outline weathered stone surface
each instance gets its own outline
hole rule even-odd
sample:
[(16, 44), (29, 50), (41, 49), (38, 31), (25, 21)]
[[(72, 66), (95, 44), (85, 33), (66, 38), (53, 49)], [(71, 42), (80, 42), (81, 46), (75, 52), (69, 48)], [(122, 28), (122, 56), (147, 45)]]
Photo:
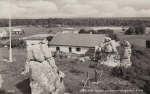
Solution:
[(2, 88), (3, 81), (2, 76), (0, 73), (0, 88)]
[[(106, 37), (104, 42), (100, 49), (102, 50), (97, 50), (97, 49), (101, 46), (97, 47), (99, 46), (94, 47), (96, 48), (95, 52), (95, 57), (97, 58), (96, 55), (97, 56), (99, 56), (102, 57), (97, 59), (100, 59), (101, 60), (97, 60), (102, 64), (112, 67), (120, 66), (124, 67), (128, 67), (132, 65), (130, 58), (131, 56), (131, 44), (127, 41), (123, 41), (119, 42), (119, 43), (114, 40), (110, 40), (112, 39), (108, 37)], [(100, 52), (98, 53), (97, 51), (98, 51)], [(119, 46), (119, 51), (118, 49)]]
[(32, 46), (27, 49), (28, 53), (28, 57), (26, 65), (26, 69), (25, 72), (30, 72), (31, 75), (30, 76), (31, 81), (30, 85), (32, 93), (33, 94), (63, 94), (65, 87), (64, 89), (63, 79), (65, 75), (59, 70), (58, 69), (56, 65), (55, 66), (55, 61), (51, 54), (51, 52), (46, 43), (40, 43)]
[(132, 64), (131, 60), (130, 59), (132, 52), (131, 48), (131, 44), (127, 41), (123, 41), (121, 45), (121, 50), (122, 48), (121, 52), (122, 50), (120, 57), (120, 64), (122, 67), (126, 67), (126, 68), (131, 66)]
[(118, 54), (116, 42), (113, 40), (110, 39), (112, 38), (107, 38), (109, 37), (105, 38), (105, 40), (102, 48), (103, 50), (102, 54), (102, 58), (100, 59), (102, 59), (100, 63), (111, 67), (114, 67), (119, 65), (119, 60), (116, 59), (116, 58)]

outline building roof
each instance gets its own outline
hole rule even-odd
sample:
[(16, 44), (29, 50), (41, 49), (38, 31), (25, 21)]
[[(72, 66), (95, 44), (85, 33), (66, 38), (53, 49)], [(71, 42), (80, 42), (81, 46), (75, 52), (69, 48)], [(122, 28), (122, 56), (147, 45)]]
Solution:
[[(11, 27), (11, 32), (17, 32), (15, 31), (19, 32), (23, 32), (25, 30), (23, 28), (15, 27)], [(8, 32), (9, 31), (9, 27), (4, 27), (4, 29)]]
[(54, 34), (35, 34), (37, 35), (33, 35), (26, 37), (21, 38), (24, 40), (42, 40), (50, 36), (54, 36)]
[(0, 32), (7, 32), (5, 28), (0, 28)]
[(15, 31), (19, 32), (22, 32), (24, 30), (21, 28), (14, 28), (13, 27), (12, 32), (17, 32)]
[(59, 33), (52, 39), (53, 40), (49, 42), (50, 45), (57, 46), (68, 46), (83, 47), (95, 47), (95, 45), (97, 45), (102, 42), (104, 41), (105, 35), (103, 34), (98, 34), (100, 35), (94, 34), (81, 34), (67, 33)]

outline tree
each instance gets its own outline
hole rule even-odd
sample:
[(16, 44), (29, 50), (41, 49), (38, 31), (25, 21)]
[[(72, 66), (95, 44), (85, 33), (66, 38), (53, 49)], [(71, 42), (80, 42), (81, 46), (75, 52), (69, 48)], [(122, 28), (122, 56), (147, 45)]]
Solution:
[(136, 34), (135, 28), (136, 27), (132, 26), (130, 27), (126, 30), (125, 34), (128, 35)]
[(82, 33), (80, 34), (84, 33), (86, 33), (88, 32), (84, 29), (80, 29), (79, 34)]
[(109, 37), (113, 40), (119, 41), (120, 40), (116, 34), (114, 33), (110, 34), (112, 33), (108, 34), (108, 38)]
[(126, 30), (125, 34), (129, 35), (138, 34), (145, 34), (146, 26), (143, 24), (136, 24), (138, 25), (131, 26)]
[(145, 34), (145, 32), (146, 28), (144, 24), (140, 24), (135, 26), (135, 30), (136, 34)]

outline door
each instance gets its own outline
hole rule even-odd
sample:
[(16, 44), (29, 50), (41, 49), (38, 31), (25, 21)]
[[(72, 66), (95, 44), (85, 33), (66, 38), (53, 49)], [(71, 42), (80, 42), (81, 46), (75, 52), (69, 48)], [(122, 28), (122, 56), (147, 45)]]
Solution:
[(72, 47), (69, 47), (69, 52), (72, 53)]

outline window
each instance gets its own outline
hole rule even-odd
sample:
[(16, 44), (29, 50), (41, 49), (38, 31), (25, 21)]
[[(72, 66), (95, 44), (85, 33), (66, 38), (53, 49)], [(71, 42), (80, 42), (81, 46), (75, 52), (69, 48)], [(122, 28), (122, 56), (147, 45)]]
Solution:
[(72, 52), (72, 48), (70, 46), (69, 48), (69, 52)]
[(81, 48), (76, 48), (76, 51), (80, 52), (81, 50)]
[(56, 47), (56, 51), (60, 51), (60, 47)]

